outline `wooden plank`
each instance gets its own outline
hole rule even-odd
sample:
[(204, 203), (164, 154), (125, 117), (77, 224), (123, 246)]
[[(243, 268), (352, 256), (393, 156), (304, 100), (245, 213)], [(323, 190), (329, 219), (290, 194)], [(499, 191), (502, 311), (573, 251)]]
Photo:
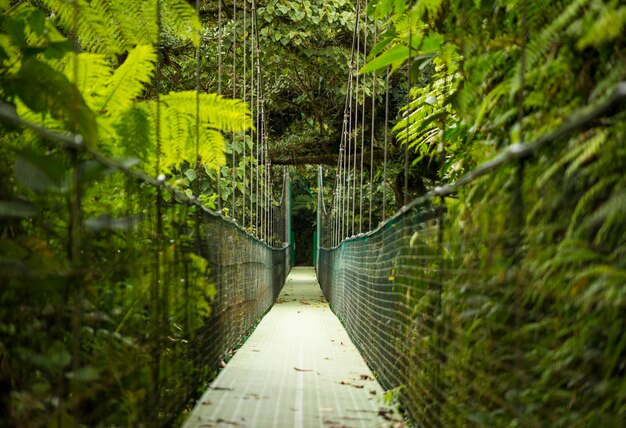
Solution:
[(382, 403), (383, 391), (325, 300), (316, 281), (314, 268), (294, 268), (277, 302), (263, 319), (249, 339), (236, 354), (203, 395), (184, 424), (184, 428), (232, 426), (245, 427), (369, 427), (389, 426), (393, 410)]

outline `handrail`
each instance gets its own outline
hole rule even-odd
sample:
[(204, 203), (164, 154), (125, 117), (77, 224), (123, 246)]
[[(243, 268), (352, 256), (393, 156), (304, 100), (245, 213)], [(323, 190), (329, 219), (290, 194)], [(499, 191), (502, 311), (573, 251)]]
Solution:
[(247, 232), (241, 225), (234, 220), (223, 216), (221, 211), (211, 210), (194, 197), (190, 197), (183, 192), (165, 183), (165, 175), (162, 174), (155, 178), (144, 171), (133, 169), (121, 162), (110, 158), (95, 150), (87, 147), (81, 135), (69, 132), (58, 132), (38, 125), (20, 118), (11, 104), (0, 101), (0, 120), (6, 123), (19, 128), (28, 128), (50, 141), (61, 144), (64, 149), (87, 153), (95, 160), (107, 167), (115, 169), (133, 178), (155, 187), (164, 189), (180, 202), (196, 206), (211, 216), (219, 218), (231, 224), (251, 238), (258, 241), (273, 250), (281, 250), (287, 247), (274, 247)]
[(338, 245), (325, 249), (336, 249), (345, 242), (355, 240), (372, 235), (407, 212), (435, 197), (443, 197), (451, 195), (464, 186), (470, 183), (503, 165), (512, 161), (528, 157), (544, 146), (570, 133), (576, 129), (598, 118), (605, 116), (613, 108), (626, 100), (626, 82), (619, 82), (606, 100), (595, 106), (586, 106), (571, 114), (568, 119), (554, 130), (528, 143), (518, 143), (508, 146), (493, 157), (462, 176), (456, 181), (447, 185), (439, 186), (403, 206), (392, 216), (375, 228), (368, 232), (358, 234), (344, 239)]

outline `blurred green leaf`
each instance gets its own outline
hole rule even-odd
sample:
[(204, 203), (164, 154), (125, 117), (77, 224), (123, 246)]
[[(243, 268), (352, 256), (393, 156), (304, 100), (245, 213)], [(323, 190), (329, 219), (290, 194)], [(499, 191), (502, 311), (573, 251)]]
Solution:
[(26, 202), (18, 201), (0, 201), (0, 217), (6, 217), (23, 218), (32, 217), (36, 215), (37, 211), (35, 207), (31, 204)]
[(89, 108), (75, 85), (71, 83), (63, 73), (56, 70), (49, 65), (35, 58), (31, 58), (24, 61), (13, 81), (15, 91), (26, 106), (35, 112), (42, 113), (48, 113), (53, 117), (61, 121), (67, 130), (80, 134), (87, 145), (94, 148), (97, 144), (98, 136), (95, 115)]
[(67, 169), (65, 164), (60, 160), (51, 156), (42, 156), (29, 151), (22, 151), (15, 160), (14, 169), (15, 176), (18, 181), (27, 187), (37, 192), (44, 192), (49, 191), (64, 192), (68, 190)]

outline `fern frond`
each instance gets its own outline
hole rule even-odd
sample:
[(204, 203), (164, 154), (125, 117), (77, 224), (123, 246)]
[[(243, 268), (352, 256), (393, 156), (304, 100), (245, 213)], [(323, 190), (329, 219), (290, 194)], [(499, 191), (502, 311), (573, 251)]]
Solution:
[(115, 155), (119, 157), (134, 157), (139, 159), (145, 164), (149, 162), (151, 153), (154, 149), (154, 124), (149, 112), (140, 103), (132, 106), (123, 113), (119, 115), (119, 119), (113, 126), (118, 138), (116, 146)]
[[(73, 81), (85, 99), (86, 102), (92, 110), (98, 110), (98, 97), (102, 95), (107, 82), (113, 73), (113, 69), (102, 54), (86, 53), (82, 53), (71, 57), (65, 67), (64, 72), (70, 81)], [(76, 62), (76, 70), (73, 63)], [(74, 73), (75, 69), (77, 73), (75, 77)]]
[[(526, 70), (532, 70), (544, 56), (557, 42), (563, 31), (570, 23), (578, 17), (581, 10), (590, 0), (574, 0), (546, 27), (534, 37), (529, 40), (526, 51)], [(518, 61), (513, 71), (510, 75), (510, 99), (514, 99), (520, 88), (520, 81), (519, 76), (521, 72), (521, 61)]]
[(568, 163), (581, 154), (579, 153), (584, 152), (585, 146), (578, 141), (573, 144), (575, 146), (568, 149), (569, 150), (539, 177), (536, 184), (537, 188), (543, 187), (550, 178)]
[(578, 41), (577, 48), (581, 50), (589, 46), (599, 46), (623, 36), (623, 30), (626, 25), (626, 6), (622, 6), (615, 10), (609, 7), (605, 8), (602, 13), (591, 27), (587, 31), (585, 35)]
[(205, 165), (209, 169), (216, 169), (221, 165), (225, 165), (226, 161), (225, 152), (225, 142), (224, 138), (220, 132), (216, 130), (204, 128), (200, 128), (200, 147), (199, 154), (201, 163)]
[(91, 3), (85, 0), (42, 0), (46, 7), (54, 11), (60, 25), (68, 32), (77, 33), (83, 49), (93, 52), (114, 54), (124, 52), (125, 44), (116, 25), (110, 25), (115, 21), (107, 2), (95, 1)]
[(197, 14), (193, 7), (183, 0), (164, 0), (162, 6), (164, 22), (166, 28), (172, 29), (177, 36), (184, 40), (190, 40), (197, 47), (200, 41), (200, 32), (202, 27)]
[[(252, 129), (252, 122), (250, 119), (250, 111), (246, 103), (240, 100), (232, 99), (228, 99), (216, 94), (200, 94), (199, 100), (200, 104), (200, 120), (202, 124), (207, 124), (214, 128), (225, 131), (241, 131)], [(180, 112), (196, 117), (196, 91), (184, 91), (164, 95), (161, 99), (164, 103)]]
[(615, 193), (604, 203), (589, 217), (586, 220), (583, 224), (584, 227), (591, 227), (603, 222), (613, 219), (619, 219), (623, 220), (626, 216), (626, 189), (622, 189)]
[(155, 50), (152, 46), (141, 45), (134, 48), (129, 54), (125, 61), (113, 74), (107, 83), (102, 98), (98, 104), (98, 110), (102, 113), (114, 114), (127, 108), (131, 105), (133, 100), (143, 93), (145, 86), (152, 78), (157, 58)]
[(98, 0), (101, 1), (110, 1), (111, 9), (122, 36), (129, 48), (136, 45), (154, 45), (157, 40), (158, 27), (155, 19), (156, 15), (156, 1), (116, 0)]
[(582, 152), (575, 158), (565, 172), (565, 176), (569, 177), (578, 171), (579, 167), (588, 161), (599, 153), (601, 148), (607, 140), (607, 130), (602, 130), (584, 143)]
[(573, 234), (580, 218), (583, 214), (590, 211), (591, 209), (590, 205), (601, 195), (604, 190), (616, 181), (617, 177), (615, 176), (610, 176), (602, 179), (597, 183), (588, 189), (579, 199), (572, 215), (566, 235), (568, 238)]

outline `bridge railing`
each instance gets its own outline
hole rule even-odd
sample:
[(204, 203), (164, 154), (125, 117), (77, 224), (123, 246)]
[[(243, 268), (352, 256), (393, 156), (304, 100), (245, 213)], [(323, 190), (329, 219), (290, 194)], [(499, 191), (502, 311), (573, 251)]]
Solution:
[[(439, 187), (406, 206), (372, 232), (347, 238), (334, 248), (336, 216), (332, 209), (326, 211), (323, 193), (319, 195), (318, 229), (322, 236), (316, 269), (325, 296), (383, 386), (394, 394), (402, 408), (418, 426), (618, 426), (623, 422), (625, 371), (617, 362), (625, 358), (623, 321), (626, 311), (623, 256), (625, 230), (623, 185), (606, 186), (601, 193), (592, 194), (605, 177), (620, 177), (621, 161), (612, 158), (598, 165), (600, 157), (588, 157), (578, 172), (561, 172), (577, 161), (572, 152), (582, 153), (594, 143), (590, 137), (614, 128), (603, 149), (616, 152), (623, 144), (623, 104), (626, 88), (623, 82), (604, 104), (578, 112), (555, 131), (532, 142), (509, 147), (450, 186)], [(589, 220), (580, 220), (583, 201), (587, 204)]]
[[(287, 228), (290, 210), (288, 196), (275, 209), (272, 246), (253, 237), (238, 225), (204, 206), (194, 197), (130, 166), (127, 161), (114, 160), (87, 148), (76, 135), (55, 133), (20, 120), (7, 105), (0, 110), (2, 121), (18, 127), (31, 127), (33, 142), (16, 151), (3, 146), (2, 172), (0, 211), (0, 417), (10, 426), (169, 426), (191, 405), (260, 317), (271, 307), (282, 287), (291, 265)], [(6, 137), (24, 136), (16, 131)], [(282, 192), (288, 193), (287, 178)]]

